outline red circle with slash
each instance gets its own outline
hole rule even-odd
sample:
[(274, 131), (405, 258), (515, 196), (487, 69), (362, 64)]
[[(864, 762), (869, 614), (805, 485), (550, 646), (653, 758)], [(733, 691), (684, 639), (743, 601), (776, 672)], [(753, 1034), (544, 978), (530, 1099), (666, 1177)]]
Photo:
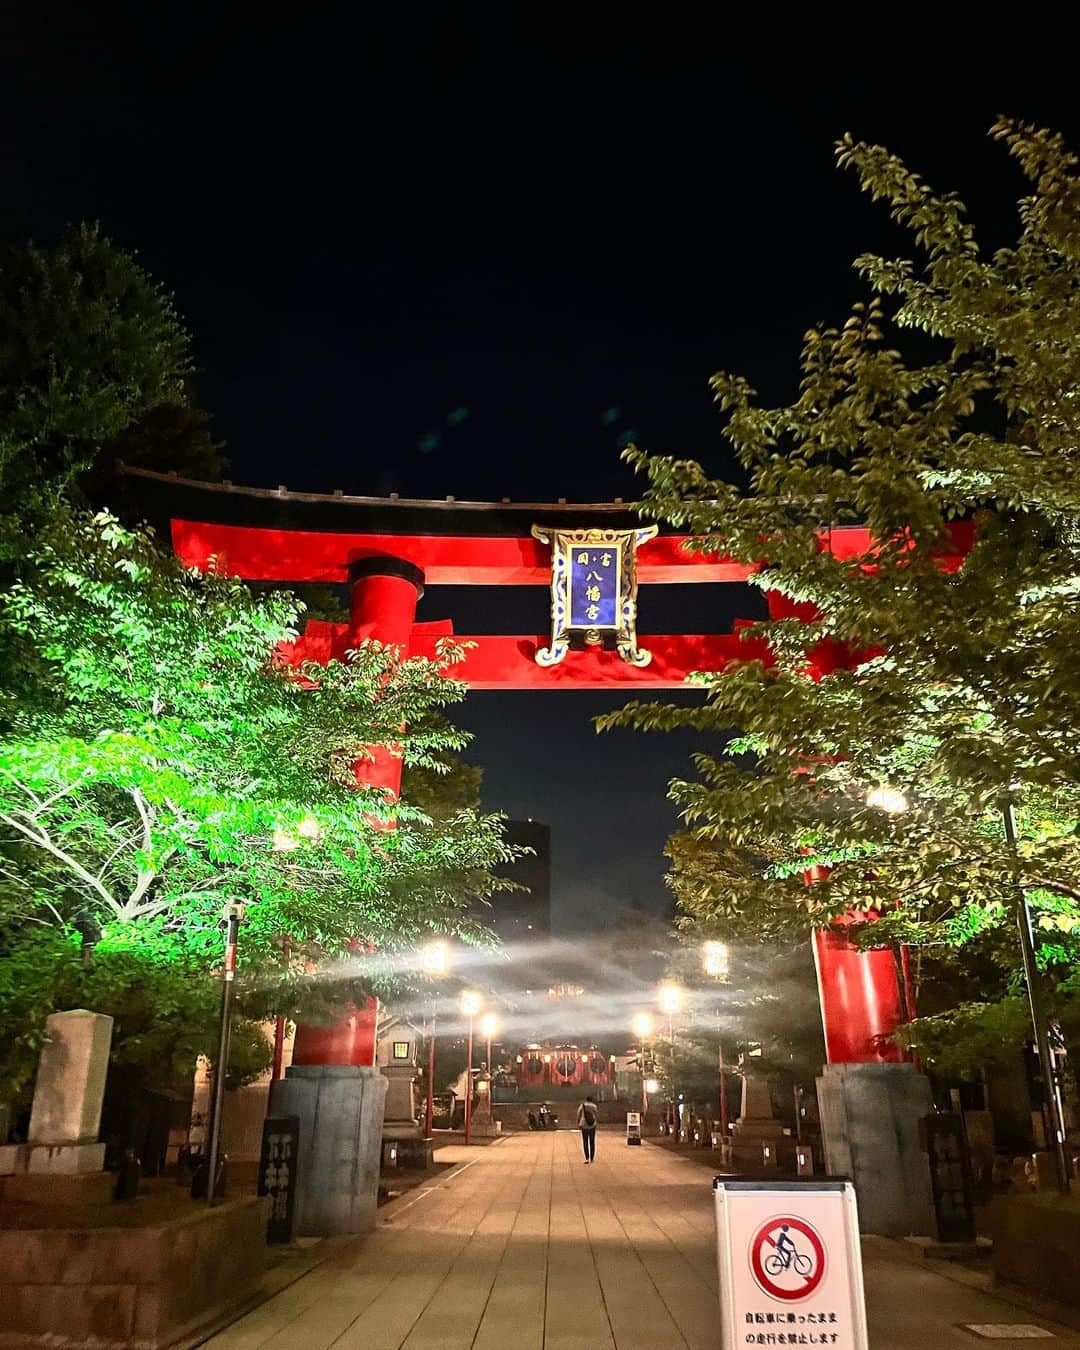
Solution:
[[(814, 1293), (824, 1277), (827, 1263), (824, 1243), (815, 1229), (805, 1220), (781, 1214), (766, 1221), (756, 1232), (750, 1244), (750, 1265), (756, 1283), (768, 1296), (787, 1302), (800, 1301)], [(784, 1226), (805, 1240), (786, 1266), (781, 1267), (780, 1262), (785, 1258), (779, 1251), (776, 1239)]]

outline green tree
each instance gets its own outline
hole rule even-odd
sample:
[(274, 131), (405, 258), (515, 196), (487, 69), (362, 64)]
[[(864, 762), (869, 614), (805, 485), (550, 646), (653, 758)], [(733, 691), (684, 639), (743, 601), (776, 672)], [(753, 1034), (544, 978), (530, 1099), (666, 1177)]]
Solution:
[(94, 469), (91, 485), (101, 486), (118, 454), (161, 468), (188, 469), (214, 475), (219, 467), (218, 446), (209, 439), (204, 415), (190, 408), (189, 387), (193, 369), (189, 339), (170, 296), (147, 275), (134, 256), (103, 235), (95, 224), (73, 227), (54, 245), (31, 243), (12, 251), (0, 273), (0, 543), (11, 553), (16, 540)]
[[(716, 477), (696, 462), (628, 452), (650, 480), (644, 510), (755, 569), (752, 583), (782, 599), (756, 634), (769, 640), (771, 657), (701, 675), (704, 703), (694, 709), (634, 703), (603, 722), (659, 730), (690, 726), (716, 739), (696, 760), (699, 778), (670, 786), (688, 826), (676, 861), (681, 912), (701, 931), (793, 939), (851, 909), (881, 914), (853, 935), (870, 945), (906, 941), (934, 954), (997, 941), (1002, 988), (1017, 987), (1013, 877), (1025, 890), (1039, 926), (1039, 957), (1060, 982), (1075, 960), (1080, 919), (1080, 684), (1074, 654), (1080, 633), (1080, 403), (1080, 188), (1075, 159), (1056, 135), (1004, 120), (990, 134), (1008, 148), (1028, 180), (1016, 244), (987, 255), (956, 196), (937, 193), (886, 150), (844, 138), (837, 159), (913, 238), (917, 258), (860, 257), (855, 265), (871, 292), (841, 327), (815, 327), (805, 335), (799, 396), (786, 407), (763, 406), (745, 378), (720, 373), (712, 381), (742, 473)], [(1015, 856), (1004, 838), (1001, 809), (1008, 800), (1017, 807), (1021, 840)], [(843, 551), (829, 547), (836, 526), (865, 528), (865, 542)], [(908, 808), (893, 815), (870, 804), (881, 787), (904, 793)], [(967, 529), (974, 540), (960, 567), (946, 561)], [(804, 885), (804, 870), (817, 862), (831, 869), (820, 885)]]
[[(355, 993), (393, 986), (396, 957), (432, 931), (486, 941), (467, 906), (500, 887), (490, 868), (507, 858), (500, 820), (464, 805), (435, 820), (407, 801), (389, 802), (380, 790), (357, 787), (353, 766), (379, 747), (391, 747), (411, 769), (438, 772), (466, 739), (442, 714), (464, 691), (449, 675), (458, 652), (448, 643), (436, 661), (408, 659), (376, 643), (366, 643), (347, 661), (294, 670), (278, 654), (294, 634), (299, 607), (288, 594), (254, 594), (235, 579), (186, 571), (144, 531), (128, 529), (111, 517), (58, 514), (0, 603), (8, 662), (0, 706), (0, 942), (27, 973), (0, 984), (0, 1017), (20, 1020), (42, 1004), (41, 969), (62, 1000), (111, 992), (127, 1012), (117, 1057), (136, 1053), (126, 1033), (138, 1026), (138, 1055), (154, 1063), (167, 1023), (188, 1017), (194, 995), (175, 986), (206, 979), (221, 959), (219, 919), (225, 901), (246, 902), (240, 1007), (252, 1016), (316, 1014), (345, 987)], [(205, 999), (204, 1020), (178, 1041), (186, 1056), (192, 1037), (211, 1050), (212, 999)], [(73, 964), (77, 933), (91, 934), (89, 960)], [(293, 957), (280, 955), (287, 936)], [(172, 999), (162, 992), (172, 974)]]

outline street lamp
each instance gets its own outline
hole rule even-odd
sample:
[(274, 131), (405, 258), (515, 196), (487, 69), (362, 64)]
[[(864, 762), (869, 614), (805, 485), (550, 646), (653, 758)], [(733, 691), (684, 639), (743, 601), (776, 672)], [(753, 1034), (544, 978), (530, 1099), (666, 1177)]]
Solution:
[(676, 1084), (676, 1054), (673, 1018), (682, 1008), (683, 992), (679, 985), (669, 982), (660, 986), (658, 992), (658, 1000), (661, 1011), (667, 1015), (671, 1062), (671, 1090), (673, 1122), (678, 1140), (681, 1133), (681, 1117), (679, 1111)]
[(460, 997), (460, 1008), (468, 1020), (468, 1028), (466, 1088), (465, 1133), (465, 1145), (469, 1146), (471, 1139), (471, 1127), (473, 1080), (472, 1058), (473, 1050), (474, 1017), (483, 1008), (483, 996), (476, 990), (464, 990)]
[[(425, 1137), (430, 1139), (433, 1135), (433, 1100), (435, 1065), (436, 1015), (436, 1000), (433, 993), (431, 1007), (431, 1028), (428, 1040), (428, 1066), (425, 1120)], [(424, 974), (433, 978), (444, 976), (448, 973), (450, 962), (448, 944), (440, 939), (425, 945), (420, 951), (421, 968)]]
[(660, 1008), (670, 1019), (681, 1010), (682, 1004), (683, 991), (678, 985), (671, 983), (665, 983), (658, 989), (658, 1000)]
[(703, 943), (703, 962), (706, 975), (719, 978), (728, 976), (730, 965), (730, 955), (727, 942), (710, 940)]
[[(706, 974), (717, 979), (727, 979), (730, 968), (730, 954), (728, 945), (722, 941), (710, 940), (703, 944), (703, 963)], [(726, 1138), (728, 1131), (728, 1110), (726, 1077), (721, 1027), (720, 1011), (718, 1006), (717, 1011), (719, 1098), (721, 1133)]]
[(493, 1098), (491, 1091), (493, 1081), (492, 1076), (492, 1056), (491, 1047), (493, 1038), (499, 1033), (499, 1020), (495, 1012), (487, 1012), (482, 1016), (480, 1026), (482, 1035), (486, 1041), (486, 1063), (489, 1087), (489, 1104), (493, 1104)]
[[(631, 1025), (634, 1035), (638, 1038), (641, 1050), (642, 1088), (642, 1113), (645, 1117), (648, 1112), (648, 1100), (650, 1091), (656, 1092), (655, 1080), (645, 1080), (645, 1071), (647, 1042), (652, 1038), (654, 1027), (654, 1020), (651, 1014), (647, 1012), (639, 1012), (633, 1016)], [(655, 1084), (650, 1088), (649, 1083)]]
[(449, 947), (445, 941), (437, 940), (426, 944), (421, 950), (421, 966), (424, 973), (433, 976), (445, 976), (449, 970)]
[(209, 1206), (215, 1204), (216, 1176), (222, 1135), (225, 1092), (232, 1028), (232, 1001), (237, 960), (238, 932), (245, 915), (244, 903), (230, 901), (225, 904), (222, 918), (226, 935), (221, 1002), (218, 1055), (214, 1068), (212, 1107), (209, 1142), (206, 1198)]

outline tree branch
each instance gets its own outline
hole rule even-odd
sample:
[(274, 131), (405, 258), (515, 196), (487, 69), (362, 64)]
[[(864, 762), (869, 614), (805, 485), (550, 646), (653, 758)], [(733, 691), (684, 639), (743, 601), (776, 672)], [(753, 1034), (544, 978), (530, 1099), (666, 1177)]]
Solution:
[(15, 817), (5, 812), (0, 812), (0, 820), (7, 824), (32, 843), (55, 857), (95, 891), (108, 907), (118, 916), (122, 916), (123, 908), (113, 897), (103, 884), (72, 857), (53, 843), (41, 825), (37, 824), (38, 833), (30, 826), (23, 824)]

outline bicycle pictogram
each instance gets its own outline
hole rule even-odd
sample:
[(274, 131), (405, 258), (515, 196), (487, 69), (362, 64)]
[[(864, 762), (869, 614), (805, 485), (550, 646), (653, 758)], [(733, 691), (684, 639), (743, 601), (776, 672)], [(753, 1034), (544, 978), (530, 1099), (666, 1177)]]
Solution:
[(787, 1302), (805, 1299), (817, 1289), (825, 1275), (826, 1257), (824, 1245), (817, 1231), (806, 1221), (790, 1215), (779, 1215), (769, 1220), (758, 1228), (750, 1244), (749, 1256), (751, 1269), (757, 1284), (769, 1296)]
[(813, 1271), (813, 1259), (808, 1255), (798, 1251), (789, 1234), (791, 1225), (784, 1223), (781, 1227), (776, 1251), (766, 1256), (763, 1263), (766, 1273), (774, 1277), (789, 1269), (806, 1278), (810, 1277)]

